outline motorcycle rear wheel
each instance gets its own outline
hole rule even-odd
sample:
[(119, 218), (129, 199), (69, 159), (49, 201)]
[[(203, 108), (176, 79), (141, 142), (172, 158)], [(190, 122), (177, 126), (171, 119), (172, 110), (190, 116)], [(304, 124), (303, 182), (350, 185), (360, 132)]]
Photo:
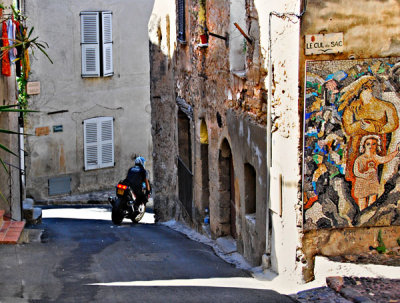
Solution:
[(143, 217), (145, 213), (146, 209), (146, 205), (145, 203), (142, 203), (138, 206), (138, 210), (133, 213), (129, 218), (131, 219), (133, 223), (138, 223)]
[(113, 223), (116, 225), (120, 225), (122, 223), (124, 216), (120, 208), (120, 198), (116, 199), (115, 203), (112, 208), (111, 218)]

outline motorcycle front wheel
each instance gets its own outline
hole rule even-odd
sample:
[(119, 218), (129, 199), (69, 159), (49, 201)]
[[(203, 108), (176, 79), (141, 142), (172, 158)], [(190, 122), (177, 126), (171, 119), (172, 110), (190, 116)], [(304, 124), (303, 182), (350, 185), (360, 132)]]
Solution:
[(131, 219), (133, 223), (137, 223), (142, 219), (144, 215), (146, 210), (146, 206), (145, 203), (141, 203), (138, 207), (138, 208), (129, 218)]
[(122, 223), (124, 216), (122, 211), (120, 207), (121, 200), (118, 198), (117, 198), (114, 205), (113, 204), (111, 216), (112, 221), (115, 225), (119, 225)]

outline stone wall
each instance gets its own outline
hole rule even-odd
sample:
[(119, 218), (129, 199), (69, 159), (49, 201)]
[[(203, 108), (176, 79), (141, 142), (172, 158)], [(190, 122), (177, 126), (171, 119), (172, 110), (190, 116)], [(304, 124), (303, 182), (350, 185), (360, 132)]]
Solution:
[[(171, 218), (184, 220), (199, 231), (207, 233), (208, 228), (212, 238), (231, 236), (237, 239), (238, 250), (253, 264), (259, 265), (266, 246), (266, 149), (265, 123), (266, 119), (266, 93), (262, 83), (263, 75), (261, 65), (258, 23), (252, 19), (257, 18), (252, 4), (242, 6), (243, 15), (254, 14), (246, 18), (242, 28), (251, 28), (250, 34), (255, 37), (253, 42), (244, 42), (241, 55), (246, 59), (245, 71), (231, 71), (230, 59), (229, 39), (235, 36), (243, 37), (236, 28), (232, 31), (230, 16), (230, 1), (186, 1), (186, 41), (173, 43), (175, 33), (167, 30), (167, 16), (171, 25), (176, 15), (158, 12), (153, 15), (149, 28), (152, 38), (151, 44), (153, 115), (152, 119), (153, 131), (155, 176), (156, 203), (157, 217), (164, 221)], [(176, 177), (177, 169), (175, 158), (178, 154), (177, 129), (177, 113), (183, 103), (192, 108), (193, 114), (190, 118), (190, 138), (193, 180), (193, 197), (191, 213), (187, 214), (178, 196), (179, 181)], [(246, 198), (245, 165), (252, 167), (254, 174), (254, 192), (252, 211), (246, 212)], [(210, 225), (204, 224), (205, 208), (209, 209)], [(200, 38), (204, 33), (208, 33), (206, 46)], [(206, 23), (208, 32), (203, 29)], [(177, 99), (181, 105), (175, 104)], [(158, 6), (156, 2), (154, 13)]]

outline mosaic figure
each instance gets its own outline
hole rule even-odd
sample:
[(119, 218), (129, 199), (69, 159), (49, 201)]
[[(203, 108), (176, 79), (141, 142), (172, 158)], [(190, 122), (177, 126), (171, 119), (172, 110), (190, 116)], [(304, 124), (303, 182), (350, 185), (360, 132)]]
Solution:
[(325, 61), (307, 61), (306, 66), (306, 78), (304, 120), (303, 183), (303, 224), (305, 230), (365, 226), (400, 225), (400, 157), (396, 157), (399, 153), (400, 131), (399, 123), (400, 101), (400, 57), (370, 59)]
[[(372, 76), (363, 76), (341, 91), (343, 94), (338, 102), (342, 104), (338, 108), (339, 112), (343, 110), (343, 127), (348, 138), (346, 169), (346, 180), (351, 181), (354, 186), (355, 178), (353, 171), (354, 160), (358, 157), (361, 138), (368, 134), (373, 134), (378, 135), (383, 144), (379, 151), (383, 156), (386, 151), (387, 138), (386, 134), (390, 134), (398, 128), (399, 124), (399, 118), (395, 106), (391, 103), (380, 99), (374, 96), (372, 90), (376, 78)], [(358, 200), (353, 191), (352, 194), (357, 203)]]
[(380, 190), (380, 183), (378, 179), (378, 165), (386, 163), (390, 161), (399, 154), (399, 150), (400, 144), (397, 143), (396, 150), (385, 156), (381, 157), (376, 153), (381, 151), (381, 140), (379, 136), (375, 135), (368, 135), (363, 137), (362, 137), (360, 145), (360, 156), (355, 160), (353, 170), (355, 178), (355, 182), (353, 184), (353, 195), (355, 198), (360, 210), (362, 210), (374, 203), (376, 200)]

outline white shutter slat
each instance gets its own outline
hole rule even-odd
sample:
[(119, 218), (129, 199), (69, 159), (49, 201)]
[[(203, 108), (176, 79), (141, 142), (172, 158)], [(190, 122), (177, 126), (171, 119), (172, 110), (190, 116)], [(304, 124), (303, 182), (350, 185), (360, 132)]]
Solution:
[(113, 118), (111, 117), (104, 117), (100, 120), (100, 124), (101, 136), (100, 135), (101, 143), (101, 167), (107, 167), (114, 166), (114, 145), (113, 140), (114, 142), (113, 133)]
[(90, 119), (84, 121), (84, 150), (85, 170), (98, 168), (99, 164), (98, 147), (98, 124), (96, 119)]
[(97, 44), (93, 45), (89, 44), (83, 44), (82, 47), (82, 76), (86, 77), (95, 76), (100, 76), (99, 55), (100, 55), (99, 50), (99, 45)]
[(112, 14), (107, 12), (103, 12), (102, 15), (102, 30), (103, 36), (102, 34), (103, 42), (103, 76), (109, 76), (113, 75), (113, 51), (112, 28)]
[(102, 15), (102, 25), (103, 39), (103, 43), (111, 43), (113, 42), (112, 37), (112, 14), (110, 13), (103, 12)]
[(98, 32), (99, 24), (99, 16), (98, 12), (82, 12), (81, 15), (81, 42), (83, 43), (87, 43), (94, 44), (99, 43), (99, 30)]
[(113, 59), (112, 44), (110, 43), (108, 44), (104, 44), (103, 47), (103, 69), (104, 67), (103, 75), (105, 76), (109, 76), (113, 75)]
[(100, 76), (100, 54), (99, 39), (100, 41), (99, 32), (99, 12), (81, 12), (81, 31), (82, 71), (82, 77), (96, 77)]

